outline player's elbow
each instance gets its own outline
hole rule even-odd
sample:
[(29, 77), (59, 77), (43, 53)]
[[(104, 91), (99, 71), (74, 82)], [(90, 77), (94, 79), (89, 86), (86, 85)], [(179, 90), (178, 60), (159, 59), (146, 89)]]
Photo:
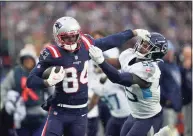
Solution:
[(119, 83), (121, 79), (118, 77), (116, 78), (112, 78), (109, 80), (113, 83)]

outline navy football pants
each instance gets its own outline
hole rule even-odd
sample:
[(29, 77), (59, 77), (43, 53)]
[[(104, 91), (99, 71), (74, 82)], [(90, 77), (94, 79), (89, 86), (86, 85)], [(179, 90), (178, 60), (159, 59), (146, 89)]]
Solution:
[(120, 136), (120, 132), (122, 127), (124, 123), (127, 119), (127, 117), (125, 118), (116, 118), (112, 116), (111, 117), (109, 120), (107, 124), (105, 136)]
[(134, 118), (130, 115), (126, 121), (125, 122), (123, 126), (121, 131), (121, 135), (119, 136), (146, 136), (152, 126), (153, 126), (154, 132), (155, 133), (157, 133), (161, 127), (162, 125), (163, 116), (162, 111), (153, 117), (146, 119), (138, 119)]
[(48, 117), (41, 136), (76, 136), (85, 136), (87, 127), (87, 116), (86, 114), (77, 116), (75, 115), (71, 115), (60, 112), (57, 111), (52, 108), (49, 113)]
[(89, 118), (88, 121), (88, 125), (87, 136), (97, 136), (98, 128), (99, 118), (97, 117), (93, 118)]

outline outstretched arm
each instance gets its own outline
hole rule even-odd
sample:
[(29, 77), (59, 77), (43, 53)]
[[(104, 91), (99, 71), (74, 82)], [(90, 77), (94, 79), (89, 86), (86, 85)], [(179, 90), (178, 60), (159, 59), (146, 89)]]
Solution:
[(121, 73), (111, 65), (107, 63), (104, 59), (102, 52), (99, 48), (92, 46), (94, 47), (90, 47), (89, 52), (90, 55), (93, 60), (98, 64), (99, 64), (99, 65), (103, 71), (107, 76), (109, 79), (110, 80), (114, 83), (119, 83), (117, 84), (123, 85), (128, 87), (132, 85), (133, 84), (137, 84), (142, 88), (146, 88), (150, 86), (151, 84), (141, 79), (137, 76), (134, 74), (127, 72)]
[(112, 66), (105, 61), (103, 63), (99, 64), (99, 65), (105, 74), (108, 76), (109, 80), (111, 80), (111, 82), (126, 86), (128, 87), (132, 85), (133, 84), (137, 84), (142, 88), (146, 88), (150, 86), (150, 83), (147, 82), (141, 79), (137, 76), (134, 74), (127, 72), (121, 73)]
[(104, 51), (115, 47), (120, 47), (129, 40), (133, 38), (135, 36), (132, 30), (127, 30), (122, 32), (114, 34), (113, 34), (103, 38), (101, 38), (94, 40), (95, 47), (96, 46), (100, 48), (100, 49)]
[(111, 64), (111, 65), (117, 69), (120, 69), (121, 67), (120, 63), (118, 59), (119, 58), (108, 58), (106, 59), (105, 59), (107, 63)]
[(103, 51), (116, 47), (120, 47), (129, 40), (136, 36), (138, 36), (144, 39), (148, 38), (146, 36), (151, 34), (146, 30), (141, 29), (129, 30), (131, 29), (124, 31), (119, 33), (113, 34), (103, 38), (101, 38), (94, 40), (94, 45), (101, 49)]

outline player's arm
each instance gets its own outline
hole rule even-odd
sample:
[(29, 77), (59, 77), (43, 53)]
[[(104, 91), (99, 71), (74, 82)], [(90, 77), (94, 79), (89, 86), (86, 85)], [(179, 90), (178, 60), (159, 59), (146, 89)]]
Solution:
[(120, 69), (121, 67), (120, 63), (118, 59), (119, 58), (109, 58), (105, 59), (106, 62), (110, 64), (117, 69)]
[(127, 86), (128, 87), (134, 84), (138, 84), (141, 88), (147, 88), (152, 84), (150, 83), (149, 83), (143, 80), (136, 75), (128, 72), (121, 73), (111, 65), (107, 63), (104, 59), (102, 52), (99, 48), (95, 47), (91, 47), (89, 50), (89, 53), (92, 59), (98, 64), (99, 64), (99, 65), (105, 74), (106, 74), (110, 81), (114, 82), (112, 83), (117, 83), (121, 85)]
[(88, 112), (92, 110), (94, 107), (94, 106), (98, 104), (100, 97), (100, 96), (95, 93), (94, 93), (92, 97), (88, 106)]
[(46, 69), (48, 67), (46, 67), (42, 64), (39, 62), (33, 69), (30, 73), (27, 80), (27, 84), (26, 82), (28, 88), (37, 89), (41, 89), (49, 87), (48, 83), (46, 82), (47, 81), (41, 78), (42, 74)]
[(94, 40), (94, 45), (101, 49), (103, 51), (116, 47), (120, 47), (129, 40), (136, 36), (139, 36), (144, 39), (148, 34), (149, 36), (149, 32), (146, 30), (140, 29), (130, 30), (130, 29), (119, 33), (113, 34), (103, 38), (101, 38)]
[(60, 70), (58, 73), (55, 73), (55, 69), (52, 69), (52, 70), (48, 78), (49, 79), (42, 79), (42, 75), (43, 73), (50, 65), (51, 55), (48, 50), (44, 49), (40, 56), (39, 61), (39, 62), (35, 67), (30, 73), (27, 80), (27, 87), (29, 88), (36, 89), (40, 89), (49, 87), (54, 85), (63, 80), (65, 72), (64, 74), (64, 71), (62, 66)]
[(138, 84), (141, 88), (147, 88), (152, 84), (150, 83), (149, 83), (143, 80), (136, 75), (132, 73), (127, 72), (121, 73), (111, 65), (109, 64), (105, 61), (103, 63), (99, 64), (99, 65), (103, 71), (107, 76), (110, 81), (111, 79), (111, 82), (120, 84), (121, 85), (127, 86), (128, 87), (134, 84)]

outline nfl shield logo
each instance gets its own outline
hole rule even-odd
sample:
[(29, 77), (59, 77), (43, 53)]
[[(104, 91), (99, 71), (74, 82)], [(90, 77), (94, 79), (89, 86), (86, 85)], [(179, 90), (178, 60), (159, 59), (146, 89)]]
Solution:
[(52, 113), (55, 115), (59, 114), (55, 111)]
[(79, 59), (78, 58), (78, 56), (75, 56), (75, 60)]

